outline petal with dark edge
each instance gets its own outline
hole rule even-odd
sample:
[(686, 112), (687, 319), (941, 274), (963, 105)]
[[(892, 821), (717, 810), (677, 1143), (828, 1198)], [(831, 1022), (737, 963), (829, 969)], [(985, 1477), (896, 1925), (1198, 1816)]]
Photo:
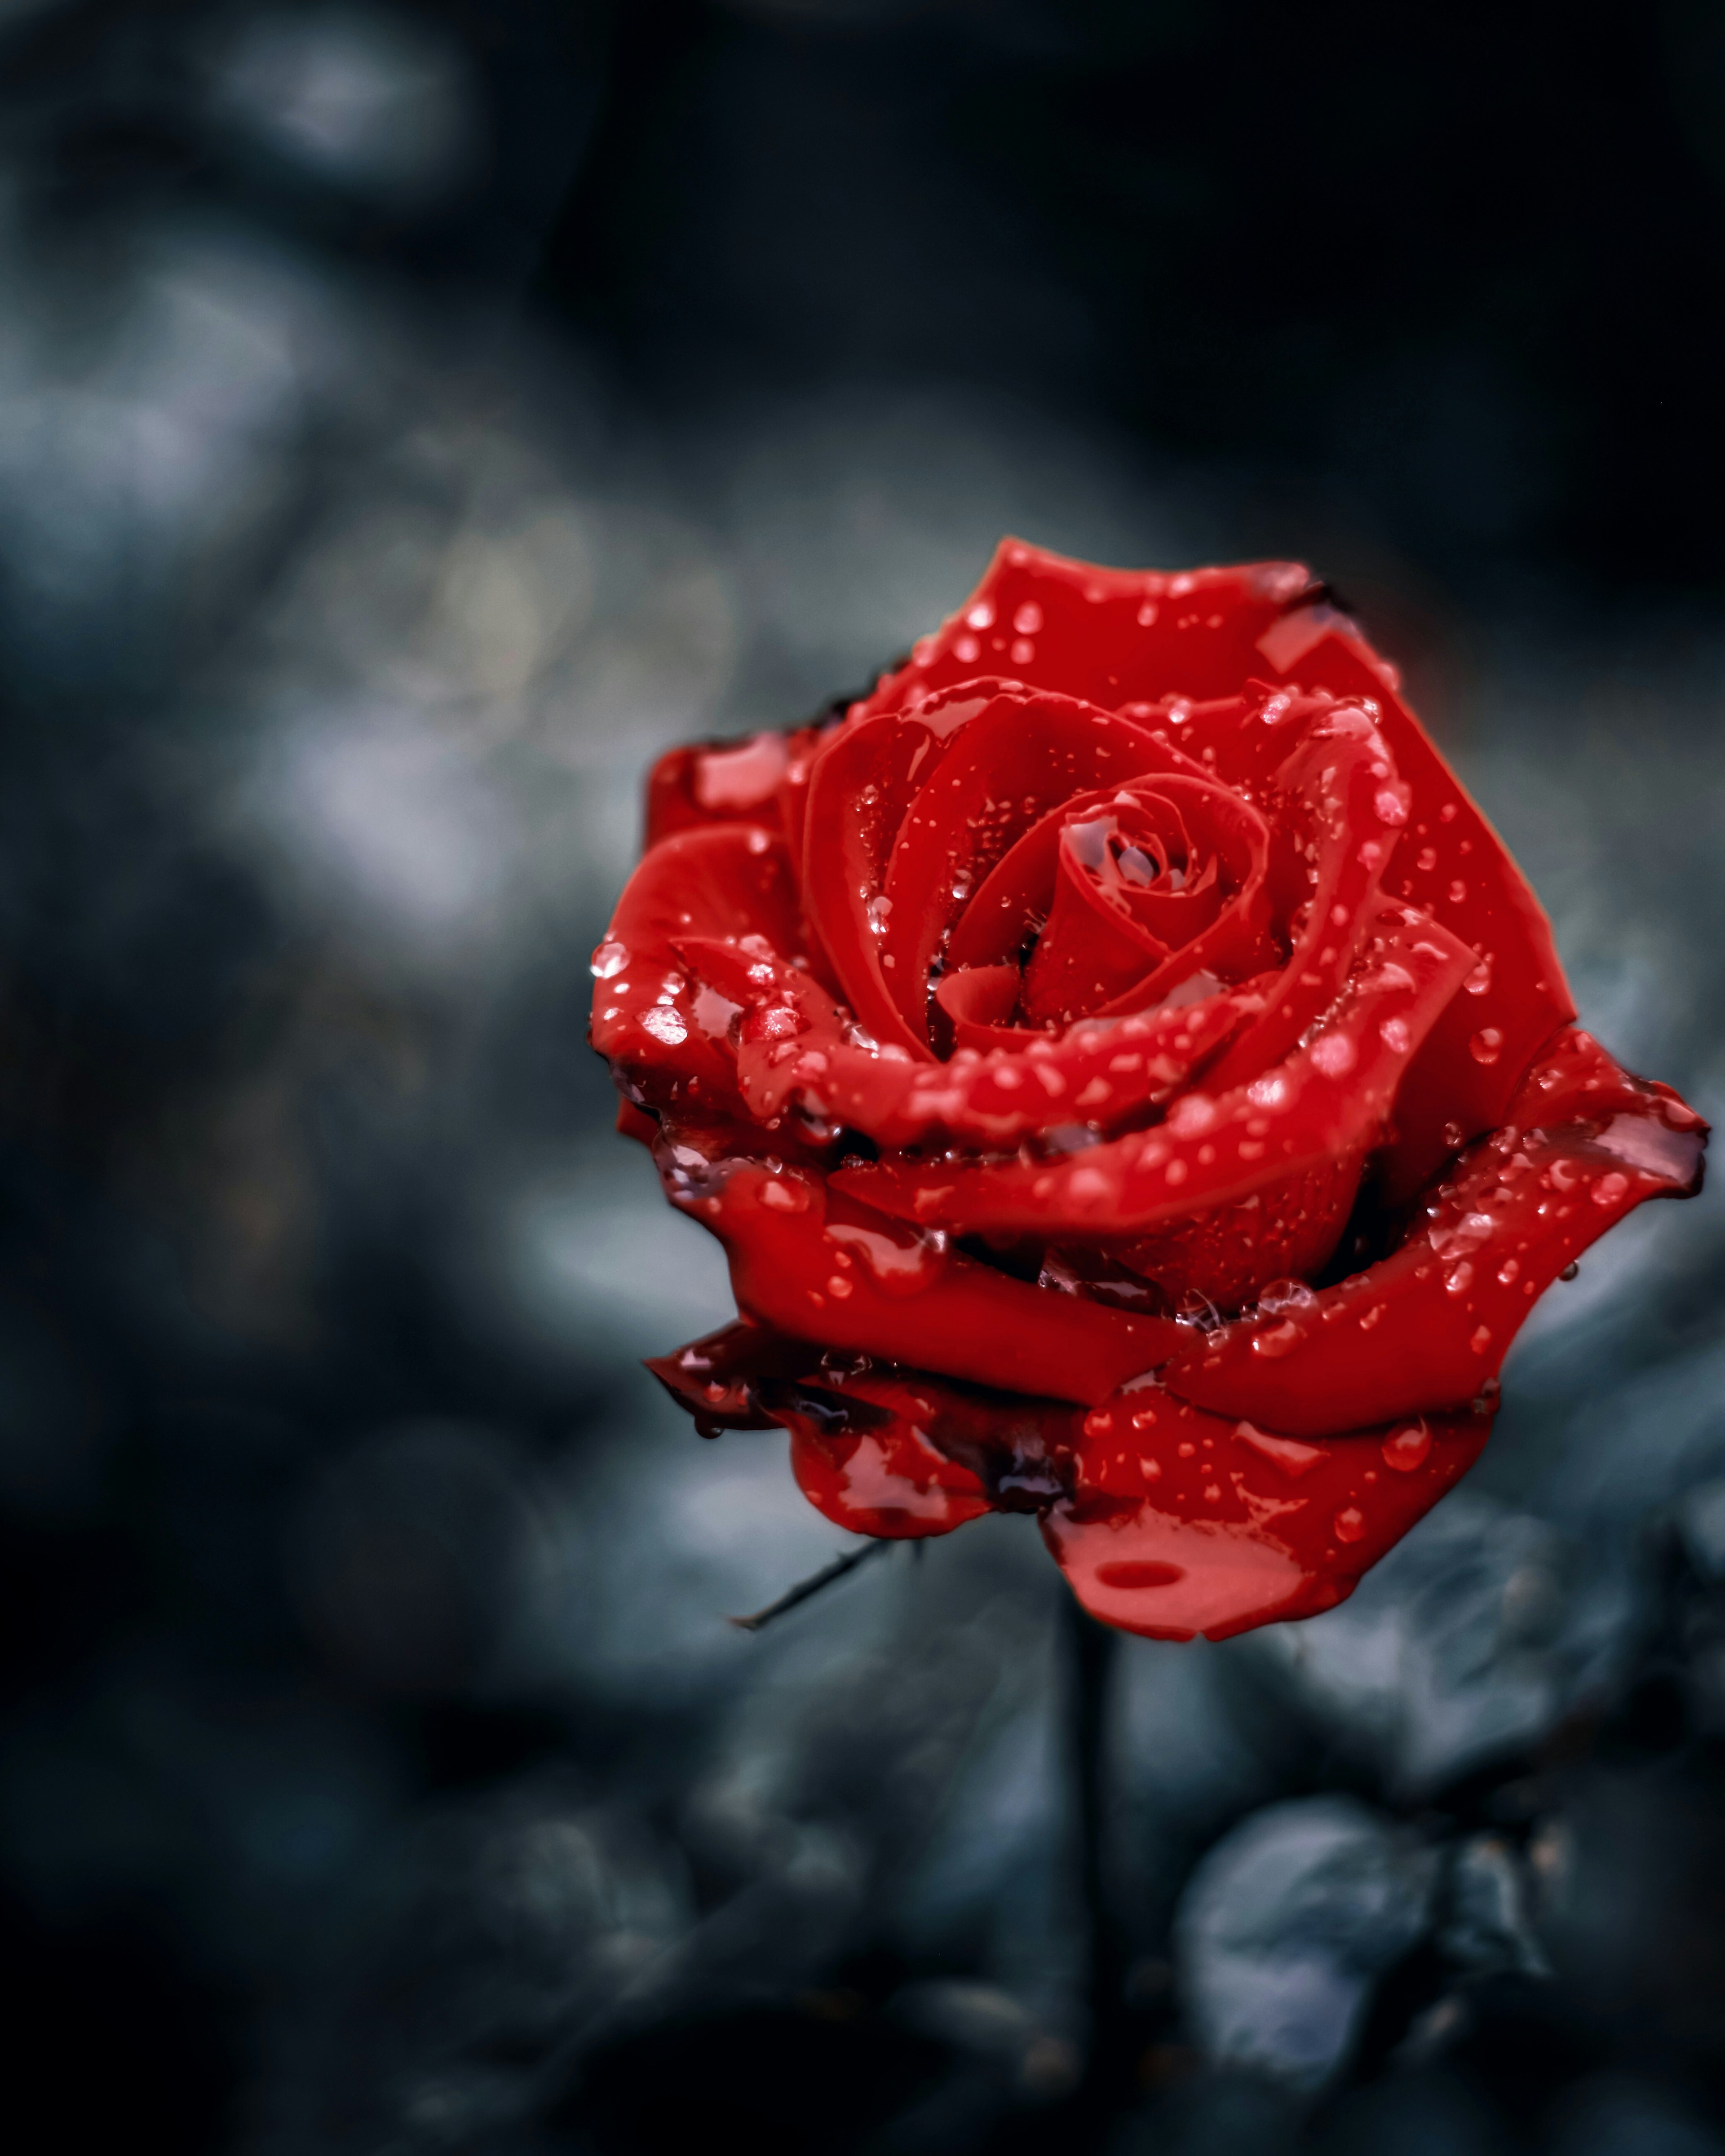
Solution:
[(1527, 1077), (1501, 1130), (1464, 1154), (1438, 1195), (1416, 1213), (1402, 1245), (1370, 1270), (1322, 1293), (1296, 1316), (1245, 1318), (1182, 1350), (1163, 1372), (1173, 1390), (1219, 1413), (1264, 1419), (1295, 1435), (1318, 1435), (1399, 1414), (1451, 1407), (1478, 1396), (1492, 1378), (1540, 1292), (1619, 1219), (1650, 1198), (1688, 1194), (1697, 1186), (1706, 1125), (1672, 1095), (1633, 1081), (1584, 1033), (1568, 1032)]
[(1044, 1514), (1043, 1535), (1080, 1599), (1093, 1615), (1120, 1628), (1162, 1639), (1223, 1638), (1267, 1622), (1311, 1615), (1344, 1599), (1359, 1578), (1475, 1462), (1489, 1434), (1491, 1414), (1427, 1416), (1414, 1426), (1391, 1424), (1306, 1446), (1151, 1389), (1120, 1394), (1087, 1417), (1072, 1491)]
[(690, 1201), (687, 1209), (726, 1245), (738, 1307), (783, 1332), (981, 1383), (1056, 1399), (1092, 1403), (1136, 1373), (1168, 1358), (1179, 1344), (1183, 1328), (1163, 1318), (1133, 1315), (1074, 1297), (1049, 1295), (839, 1196), (825, 1200), (818, 1183), (742, 1163), (731, 1171), (720, 1192)]

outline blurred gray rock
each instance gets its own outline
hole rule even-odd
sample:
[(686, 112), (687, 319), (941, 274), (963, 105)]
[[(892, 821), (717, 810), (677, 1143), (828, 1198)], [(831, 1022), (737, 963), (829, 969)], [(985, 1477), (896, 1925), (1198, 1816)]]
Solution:
[(1427, 1924), (1438, 1875), (1438, 1856), (1389, 1820), (1349, 1797), (1321, 1794), (1266, 1807), (1224, 1838), (1199, 1864), (1179, 1905), (1175, 1933), (1181, 1991), (1197, 2043), (1212, 2064), (1257, 2070), (1300, 2091), (1316, 2091), (1346, 2058), (1368, 2005), (1375, 1979), (1413, 1947)]

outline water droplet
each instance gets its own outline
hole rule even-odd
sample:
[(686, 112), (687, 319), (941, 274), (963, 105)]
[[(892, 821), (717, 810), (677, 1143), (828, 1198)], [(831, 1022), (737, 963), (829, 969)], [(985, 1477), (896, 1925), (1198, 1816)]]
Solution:
[(1255, 1333), (1251, 1339), (1251, 1353), (1267, 1359), (1277, 1359), (1287, 1354), (1303, 1342), (1306, 1337), (1303, 1328), (1289, 1319), (1272, 1328)]
[(1399, 826), (1406, 821), (1407, 808), (1399, 793), (1390, 788), (1385, 787), (1378, 792), (1374, 799), (1374, 811), (1379, 821), (1389, 826)]
[(667, 1008), (654, 1007), (643, 1013), (640, 1020), (642, 1029), (666, 1046), (678, 1046), (687, 1039), (687, 1029), (682, 1019), (675, 1010)]
[(1343, 1076), (1353, 1067), (1357, 1057), (1353, 1042), (1343, 1033), (1332, 1033), (1322, 1036), (1312, 1045), (1309, 1054), (1312, 1063), (1326, 1075), (1334, 1078)]
[(1481, 1324), (1476, 1331), (1470, 1339), (1471, 1350), (1476, 1354), (1483, 1354), (1490, 1345), (1492, 1337), (1491, 1328)]
[(1573, 1281), (1579, 1276), (1579, 1268), (1578, 1261), (1573, 1260), (1563, 1268), (1558, 1276), (1559, 1280), (1566, 1282)]
[(1034, 644), (1027, 639), (1021, 638), (1014, 641), (1010, 648), (1009, 657), (1014, 665), (1022, 666), (1029, 665), (1034, 661), (1035, 652)]
[(1461, 1125), (1453, 1121), (1444, 1123), (1442, 1135), (1445, 1144), (1452, 1150), (1460, 1147), (1463, 1142), (1466, 1134)]
[(593, 953), (589, 969), (595, 978), (608, 980), (616, 978), (629, 964), (630, 955), (628, 947), (620, 942), (607, 941), (600, 944)]
[(1465, 882), (1458, 879), (1451, 882), (1449, 887), (1447, 896), (1450, 904), (1460, 905), (1466, 901), (1467, 895), (1467, 887)]
[(1112, 1431), (1114, 1417), (1106, 1408), (1098, 1408), (1090, 1411), (1084, 1419), (1083, 1429), (1086, 1435), (1093, 1438), (1104, 1437)]
[(1350, 1506), (1337, 1512), (1333, 1519), (1333, 1530), (1338, 1540), (1350, 1543), (1358, 1542), (1363, 1537), (1366, 1528), (1366, 1521), (1363, 1514), (1358, 1507)]
[(1260, 1291), (1257, 1305), (1260, 1312), (1278, 1315), (1288, 1310), (1308, 1310), (1316, 1306), (1318, 1299), (1315, 1291), (1305, 1282), (1291, 1278), (1285, 1278), (1270, 1283)]
[(1614, 1171), (1599, 1178), (1594, 1185), (1591, 1194), (1593, 1201), (1602, 1207), (1613, 1204), (1621, 1199), (1630, 1188), (1628, 1178), (1621, 1173)]
[(1411, 1034), (1406, 1021), (1399, 1017), (1393, 1017), (1382, 1021), (1379, 1029), (1380, 1039), (1395, 1054), (1404, 1054), (1410, 1045)]
[(866, 908), (867, 917), (872, 932), (878, 937), (886, 932), (889, 917), (892, 910), (892, 901), (883, 893), (878, 895), (870, 901)]
[(1387, 1466), (1399, 1472), (1412, 1472), (1425, 1462), (1431, 1450), (1431, 1440), (1429, 1430), (1422, 1420), (1404, 1426), (1386, 1438), (1381, 1448), (1382, 1455)]
[(1501, 1053), (1503, 1038), (1502, 1031), (1495, 1027), (1486, 1027), (1475, 1033), (1469, 1041), (1470, 1053), (1474, 1060), (1483, 1065), (1490, 1065), (1496, 1063)]
[(1421, 872), (1430, 872), (1436, 865), (1437, 855), (1435, 849), (1429, 845), (1420, 850), (1416, 858), (1416, 866)]
[(979, 657), (980, 647), (976, 637), (966, 634), (957, 638), (953, 647), (954, 656), (962, 663), (968, 665), (974, 662)]
[(1488, 954), (1465, 978), (1463, 987), (1469, 994), (1477, 996), (1486, 993), (1491, 985), (1492, 961)]
[(1026, 601), (1017, 608), (1013, 618), (1013, 627), (1020, 637), (1034, 637), (1043, 626), (1043, 613), (1040, 606), (1034, 601)]
[(1471, 1263), (1465, 1260), (1456, 1265), (1445, 1281), (1445, 1291), (1451, 1295), (1464, 1294), (1471, 1285), (1475, 1275)]

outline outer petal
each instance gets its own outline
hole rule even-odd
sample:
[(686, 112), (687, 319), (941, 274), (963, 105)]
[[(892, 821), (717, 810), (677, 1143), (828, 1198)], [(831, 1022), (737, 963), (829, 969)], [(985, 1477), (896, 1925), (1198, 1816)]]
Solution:
[(1447, 1124), (1470, 1137), (1501, 1122), (1522, 1072), (1553, 1034), (1576, 1015), (1546, 916), (1502, 841), (1395, 690), (1395, 676), (1341, 618), (1322, 607), (1295, 609), (1259, 639), (1273, 668), (1310, 689), (1369, 699), (1409, 797), (1403, 842), (1385, 889), (1428, 911), (1481, 954), (1481, 967), (1432, 1034), (1404, 1084), (1398, 1109), (1399, 1136), (1384, 1163), (1385, 1183), (1399, 1197), (1417, 1189), (1455, 1146), (1444, 1133)]
[(1490, 1430), (1491, 1411), (1394, 1424), (1309, 1445), (1201, 1409), (1152, 1389), (1124, 1393), (1086, 1418), (1073, 1491), (1044, 1514), (1044, 1538), (1091, 1614), (1123, 1629), (1163, 1639), (1224, 1638), (1267, 1622), (1312, 1614), (1346, 1598), (1361, 1577), (1476, 1460)]
[(854, 1378), (840, 1390), (829, 1386), (781, 1386), (772, 1390), (772, 1414), (791, 1432), (791, 1464), (798, 1485), (812, 1503), (835, 1523), (858, 1532), (886, 1538), (911, 1538), (945, 1533), (992, 1509), (988, 1495), (975, 1471), (935, 1446), (923, 1426), (933, 1418), (934, 1387), (918, 1388), (919, 1373), (890, 1372)]
[(724, 1024), (701, 1006), (701, 991), (677, 954), (677, 943), (691, 937), (723, 940), (752, 936), (788, 957), (798, 949), (800, 931), (788, 857), (783, 843), (758, 824), (727, 824), (680, 831), (650, 850), (631, 877), (593, 963), (596, 980), (590, 1039), (598, 1054), (660, 1091), (735, 1096), (735, 1062), (724, 1044)]
[(738, 1308), (784, 1333), (977, 1382), (1056, 1399), (1096, 1402), (1131, 1376), (1168, 1358), (1179, 1344), (1183, 1328), (1164, 1319), (1132, 1315), (1075, 1297), (1045, 1293), (853, 1203), (828, 1203), (818, 1183), (742, 1163), (725, 1172), (721, 1187), (683, 1202), (726, 1245)]
[(1487, 1391), (1533, 1301), (1563, 1268), (1626, 1214), (1649, 1198), (1690, 1194), (1698, 1186), (1706, 1125), (1673, 1095), (1630, 1079), (1584, 1033), (1570, 1030), (1527, 1078), (1501, 1131), (1471, 1149), (1415, 1219), (1401, 1247), (1368, 1271), (1313, 1296), (1306, 1308), (1245, 1318), (1178, 1353), (1163, 1373), (1172, 1389), (1218, 1413), (1265, 1419), (1296, 1435), (1319, 1435), (1394, 1416), (1455, 1406)]
[(981, 583), (963, 608), (916, 646), (910, 663), (881, 681), (855, 713), (902, 710), (918, 696), (939, 692), (983, 669), (1009, 675), (1032, 688), (1057, 690), (1111, 710), (1158, 702), (1172, 694), (1199, 699), (1235, 695), (1247, 677), (1266, 670), (1257, 639), (1279, 619), (1287, 603), (1310, 586), (1310, 574), (1297, 563), (1264, 563), (1173, 573), (1106, 570), (1008, 539), (1002, 542)]

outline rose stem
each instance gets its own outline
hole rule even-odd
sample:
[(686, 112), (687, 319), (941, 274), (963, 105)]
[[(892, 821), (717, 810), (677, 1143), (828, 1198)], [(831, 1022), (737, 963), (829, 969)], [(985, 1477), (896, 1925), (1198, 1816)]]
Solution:
[(889, 1541), (871, 1539), (858, 1549), (845, 1554), (814, 1575), (797, 1584), (763, 1609), (750, 1615), (728, 1617), (726, 1621), (736, 1628), (752, 1633), (803, 1603), (860, 1566), (876, 1553), (892, 1546)]
[(1124, 1957), (1121, 1933), (1110, 1905), (1106, 1873), (1106, 1748), (1108, 1692), (1118, 1645), (1117, 1632), (1091, 1617), (1070, 1592), (1062, 1594), (1064, 1647), (1070, 1689), (1067, 1720), (1075, 1792), (1080, 1879), (1087, 1933), (1087, 1986), (1091, 2035), (1083, 2096), (1106, 2101), (1122, 2068), (1121, 2050), (1127, 2035), (1123, 2017)]

